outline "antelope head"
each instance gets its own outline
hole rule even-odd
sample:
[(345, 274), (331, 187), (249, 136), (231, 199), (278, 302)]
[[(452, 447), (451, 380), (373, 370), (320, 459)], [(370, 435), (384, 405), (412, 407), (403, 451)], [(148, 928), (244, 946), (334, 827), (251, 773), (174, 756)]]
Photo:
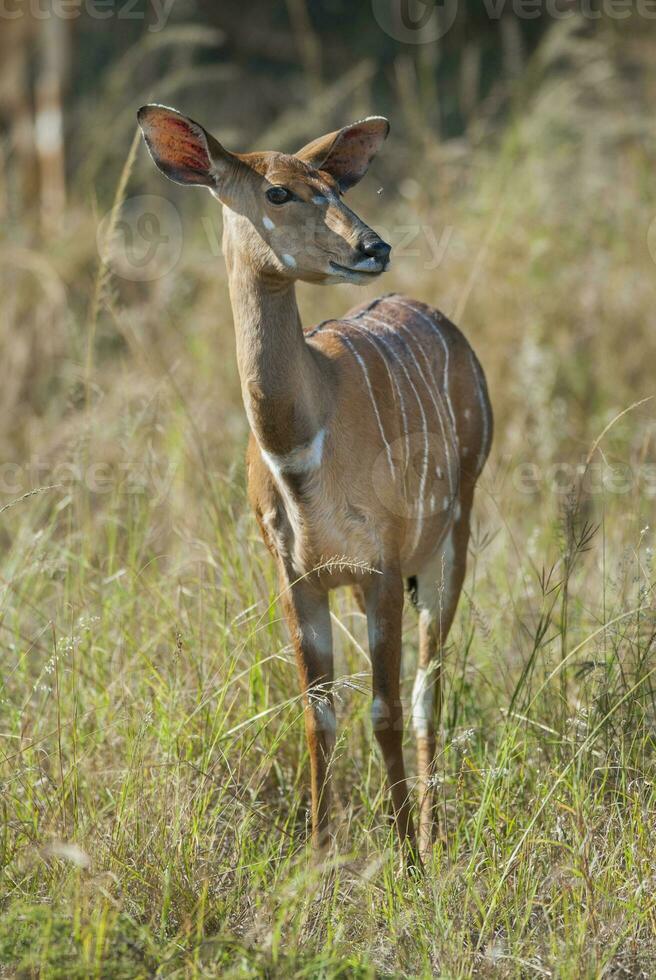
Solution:
[(240, 154), (229, 152), (199, 124), (172, 109), (158, 105), (147, 105), (140, 109), (137, 117), (151, 156), (162, 173), (179, 184), (205, 186), (224, 205), (228, 263), (235, 254), (252, 263), (258, 271), (270, 277), (319, 283), (366, 283), (387, 269), (391, 248), (344, 203), (343, 194), (361, 180), (389, 132), (388, 120), (373, 116), (315, 140), (294, 154), (267, 152)]

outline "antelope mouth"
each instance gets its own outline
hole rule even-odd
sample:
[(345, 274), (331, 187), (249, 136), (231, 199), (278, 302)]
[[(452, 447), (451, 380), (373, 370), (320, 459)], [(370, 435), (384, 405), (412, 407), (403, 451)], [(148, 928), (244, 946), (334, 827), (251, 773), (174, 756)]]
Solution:
[(388, 263), (383, 264), (375, 260), (370, 259), (353, 267), (347, 267), (331, 260), (329, 264), (332, 269), (341, 275), (345, 275), (349, 277), (368, 277), (373, 278), (383, 273), (387, 269)]

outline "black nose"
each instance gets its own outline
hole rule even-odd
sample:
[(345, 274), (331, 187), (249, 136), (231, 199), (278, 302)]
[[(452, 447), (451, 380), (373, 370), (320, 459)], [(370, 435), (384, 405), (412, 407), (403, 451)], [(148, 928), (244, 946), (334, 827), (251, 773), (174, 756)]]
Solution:
[(388, 261), (391, 251), (391, 246), (377, 238), (372, 238), (360, 244), (360, 251), (368, 257), (371, 257), (384, 264)]

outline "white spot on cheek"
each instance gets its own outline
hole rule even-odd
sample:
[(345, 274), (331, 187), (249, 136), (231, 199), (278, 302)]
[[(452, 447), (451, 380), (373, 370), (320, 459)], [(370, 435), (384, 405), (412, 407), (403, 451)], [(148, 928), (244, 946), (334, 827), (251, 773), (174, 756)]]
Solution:
[(267, 230), (272, 230), (276, 227), (274, 222), (267, 216), (265, 216), (262, 223)]
[(288, 267), (292, 269), (296, 268), (297, 263), (293, 256), (286, 253), (282, 255), (282, 260), (284, 264)]

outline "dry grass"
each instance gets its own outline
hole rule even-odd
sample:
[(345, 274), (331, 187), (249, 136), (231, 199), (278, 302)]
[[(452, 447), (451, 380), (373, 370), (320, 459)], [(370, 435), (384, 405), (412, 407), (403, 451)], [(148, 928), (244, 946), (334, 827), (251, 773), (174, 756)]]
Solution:
[[(655, 403), (634, 404), (654, 394), (654, 264), (648, 246), (656, 149), (645, 109), (656, 83), (653, 65), (640, 51), (582, 39), (570, 30), (553, 34), (532, 66), (514, 120), (497, 140), (473, 128), (469, 146), (393, 153), (367, 189), (355, 204), (400, 241), (405, 226), (429, 227), (446, 251), (433, 270), (431, 239), (419, 232), (420, 256), (400, 255), (387, 284), (456, 312), (486, 366), (498, 423), (495, 448), (478, 500), (470, 568), (450, 646), (440, 777), (443, 837), (421, 882), (398, 874), (379, 757), (372, 745), (363, 621), (346, 596), (335, 597), (339, 739), (334, 771), (337, 795), (334, 874), (316, 873), (307, 853), (307, 766), (293, 661), (277, 604), (274, 576), (246, 505), (241, 460), (245, 436), (222, 261), (209, 253), (203, 214), (217, 220), (206, 199), (160, 184), (141, 153), (126, 192), (164, 195), (179, 204), (185, 234), (181, 259), (171, 273), (150, 283), (130, 282), (97, 270), (96, 219), (81, 205), (60, 237), (42, 250), (16, 249), (9, 229), (0, 274), (12, 291), (0, 314), (3, 349), (3, 456), (18, 468), (4, 470), (2, 533), (0, 633), (3, 643), (0, 737), (2, 792), (0, 974), (43, 977), (341, 976), (650, 977), (656, 972), (656, 906), (653, 856), (656, 806), (653, 513), (656, 484)], [(363, 299), (362, 290), (300, 290), (308, 323)], [(409, 611), (404, 676), (405, 696), (411, 691), (415, 629)], [(605, 432), (584, 474), (576, 470), (612, 419), (635, 404)]]

